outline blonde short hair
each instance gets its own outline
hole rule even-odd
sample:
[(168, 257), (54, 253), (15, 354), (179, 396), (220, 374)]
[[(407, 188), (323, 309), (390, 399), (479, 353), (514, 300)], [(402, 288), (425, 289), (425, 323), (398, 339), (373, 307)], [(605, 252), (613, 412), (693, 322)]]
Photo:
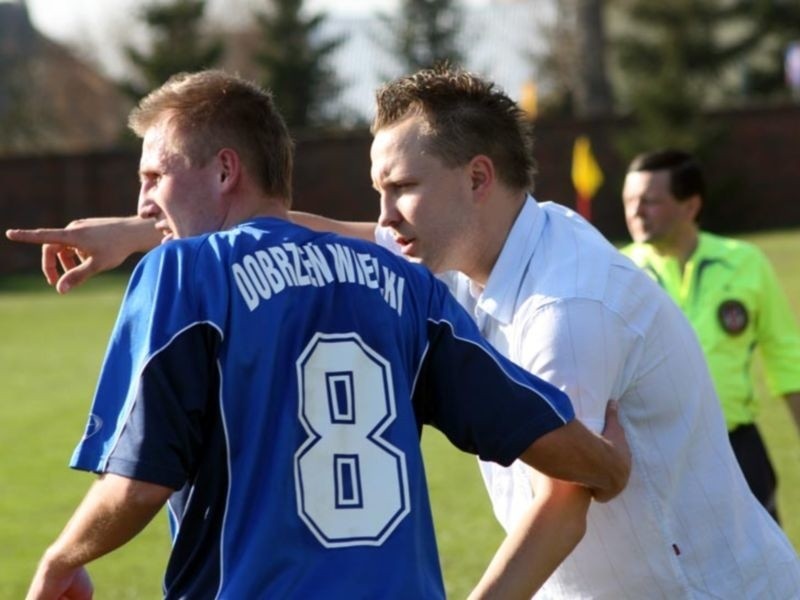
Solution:
[(271, 93), (246, 80), (219, 70), (207, 70), (202, 72), (177, 74), (142, 99), (129, 115), (128, 126), (141, 138), (149, 128), (166, 119), (176, 133), (177, 150), (193, 165), (202, 166), (222, 148), (230, 148), (237, 152), (246, 169), (269, 196), (283, 199), (288, 206), (291, 202), (291, 183), (293, 163), (293, 144), (284, 121), (274, 105)]

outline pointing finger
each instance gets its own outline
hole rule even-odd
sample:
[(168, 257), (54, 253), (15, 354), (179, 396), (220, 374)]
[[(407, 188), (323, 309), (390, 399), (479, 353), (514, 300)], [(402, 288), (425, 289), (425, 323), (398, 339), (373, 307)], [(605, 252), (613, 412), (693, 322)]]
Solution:
[(40, 228), (36, 229), (12, 229), (6, 230), (6, 236), (9, 240), (26, 243), (37, 244), (55, 244), (70, 245), (72, 238), (70, 230), (59, 228)]

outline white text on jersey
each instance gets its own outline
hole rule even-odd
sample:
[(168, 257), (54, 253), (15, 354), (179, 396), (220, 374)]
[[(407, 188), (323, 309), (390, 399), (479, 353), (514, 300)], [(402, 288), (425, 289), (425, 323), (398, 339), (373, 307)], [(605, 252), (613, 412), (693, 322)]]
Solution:
[(405, 279), (380, 263), (369, 253), (357, 252), (351, 247), (339, 244), (326, 244), (327, 256), (318, 246), (309, 243), (301, 246), (288, 242), (278, 246), (272, 246), (245, 255), (241, 261), (232, 264), (233, 277), (244, 300), (250, 310), (255, 310), (262, 300), (267, 300), (288, 288), (307, 286), (322, 287), (333, 282), (358, 284), (378, 291), (386, 303), (400, 315), (402, 314)]

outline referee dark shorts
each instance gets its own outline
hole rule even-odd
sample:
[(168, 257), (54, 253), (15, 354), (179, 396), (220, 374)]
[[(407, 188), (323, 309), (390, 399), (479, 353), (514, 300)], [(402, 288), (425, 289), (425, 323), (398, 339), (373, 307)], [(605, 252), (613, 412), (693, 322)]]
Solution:
[(744, 424), (729, 432), (729, 438), (736, 457), (752, 492), (759, 501), (767, 510), (776, 522), (780, 523), (778, 516), (775, 496), (777, 483), (777, 478), (761, 436), (755, 424)]

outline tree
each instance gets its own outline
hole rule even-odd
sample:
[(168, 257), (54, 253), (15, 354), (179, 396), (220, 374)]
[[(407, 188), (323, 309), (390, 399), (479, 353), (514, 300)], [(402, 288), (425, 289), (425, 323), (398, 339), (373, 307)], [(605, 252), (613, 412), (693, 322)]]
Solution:
[(41, 134), (41, 125), (33, 109), (29, 92), (34, 85), (30, 73), (30, 66), (33, 61), (28, 55), (21, 55), (14, 61), (8, 61), (0, 54), (0, 79), (3, 83), (0, 93), (0, 155), (19, 150), (25, 150), (38, 145)]
[(603, 0), (576, 0), (576, 54), (578, 59), (576, 63), (576, 76), (574, 80), (576, 115), (581, 116), (592, 116), (610, 114), (613, 109), (613, 95), (606, 69), (606, 40), (603, 9)]
[(10, 153), (20, 149), (25, 150), (37, 145), (41, 136), (41, 124), (33, 107), (31, 91), (35, 84), (33, 73), (35, 60), (40, 44), (39, 37), (30, 21), (26, 3), (0, 5), (0, 94), (0, 154)]
[(445, 62), (455, 66), (463, 64), (463, 56), (458, 42), (463, 20), (463, 14), (459, 3), (454, 0), (401, 0), (397, 18), (387, 14), (379, 15), (383, 28), (388, 34), (384, 42), (378, 42), (399, 61), (405, 72), (410, 73)]
[(575, 112), (575, 100), (574, 85), (577, 56), (577, 40), (574, 18), (574, 0), (566, 0), (555, 3), (555, 20), (547, 25), (541, 24), (537, 33), (544, 41), (545, 52), (541, 55), (532, 57), (538, 81), (537, 90), (539, 94), (537, 112), (542, 115), (574, 116)]
[(550, 89), (542, 103), (542, 113), (588, 117), (612, 113), (614, 107), (612, 88), (607, 74), (606, 61), (606, 35), (602, 0), (562, 0), (555, 5), (555, 21), (551, 24), (540, 28), (547, 50), (544, 55), (535, 60), (542, 87)]
[(704, 110), (712, 104), (715, 90), (719, 97), (724, 89), (721, 77), (726, 67), (742, 57), (757, 44), (760, 38), (762, 21), (751, 11), (766, 4), (766, 0), (673, 0), (668, 3), (649, 0), (628, 0), (623, 3), (630, 20), (630, 30), (616, 41), (622, 76), (624, 80), (628, 106), (634, 119), (634, 127), (620, 139), (623, 152), (627, 155), (655, 147), (676, 146), (702, 155), (710, 149), (720, 133), (704, 115)]
[(141, 51), (132, 46), (125, 46), (126, 57), (138, 73), (133, 81), (123, 82), (122, 87), (124, 91), (137, 100), (145, 95), (152, 89), (161, 85), (171, 76), (180, 72), (192, 72), (215, 66), (223, 55), (223, 45), (219, 39), (203, 34), (203, 17), (206, 6), (205, 0), (170, 0), (166, 2), (152, 1), (141, 9), (140, 17), (150, 30), (151, 44), (147, 51)]
[(766, 14), (761, 13), (764, 34), (757, 50), (748, 59), (743, 67), (742, 93), (749, 99), (774, 98), (786, 99), (790, 94), (785, 81), (784, 62), (785, 53), (790, 43), (800, 41), (800, 4), (795, 0), (775, 0), (768, 3)]
[(261, 34), (260, 49), (256, 52), (255, 60), (263, 73), (263, 84), (275, 94), (275, 101), (290, 128), (300, 128), (323, 124), (328, 120), (325, 110), (325, 103), (342, 88), (328, 62), (330, 55), (344, 42), (342, 37), (321, 39), (320, 29), (326, 17), (322, 12), (306, 17), (302, 16), (303, 0), (269, 0), (269, 10), (256, 14), (256, 21)]

